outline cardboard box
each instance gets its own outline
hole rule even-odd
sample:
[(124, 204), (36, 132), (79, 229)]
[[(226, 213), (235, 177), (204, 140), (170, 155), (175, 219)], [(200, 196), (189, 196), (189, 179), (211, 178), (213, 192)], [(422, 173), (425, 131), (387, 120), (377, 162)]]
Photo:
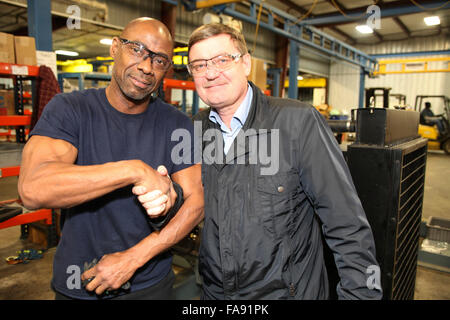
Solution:
[(16, 57), (15, 62), (16, 64), (33, 65), (37, 65), (36, 52), (35, 40), (33, 37), (21, 36), (14, 36), (15, 55)]
[(252, 65), (250, 75), (248, 76), (248, 80), (252, 82), (263, 91), (267, 90), (266, 89), (267, 75), (267, 63), (260, 59), (259, 59), (252, 57), (251, 62)]
[(56, 211), (55, 218), (55, 225), (51, 226), (47, 225), (44, 220), (39, 221), (28, 224), (28, 241), (33, 243), (39, 245), (40, 248), (44, 248), (48, 249), (57, 245), (61, 236), (60, 223), (60, 213)]
[(14, 91), (12, 90), (0, 90), (0, 115), (15, 115)]
[(14, 40), (14, 36), (10, 34), (0, 32), (0, 62), (9, 63), (15, 64)]

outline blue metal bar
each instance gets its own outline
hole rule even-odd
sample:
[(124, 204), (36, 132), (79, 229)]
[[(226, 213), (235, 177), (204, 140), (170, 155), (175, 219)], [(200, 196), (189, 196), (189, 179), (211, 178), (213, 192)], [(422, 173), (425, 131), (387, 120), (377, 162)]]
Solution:
[(359, 91), (358, 104), (358, 108), (364, 108), (364, 103), (365, 85), (365, 72), (364, 68), (361, 68), (360, 73), (360, 84)]
[[(363, 11), (348, 13), (345, 16), (341, 14), (334, 14), (324, 15), (317, 17), (309, 18), (302, 21), (302, 23), (309, 25), (314, 25), (335, 24), (353, 22), (361, 21), (366, 20), (371, 14), (367, 14), (365, 10)], [(381, 12), (381, 18), (396, 17), (396, 16), (410, 14), (424, 12), (423, 9), (411, 3), (406, 4), (393, 7), (389, 8), (389, 7), (382, 8)], [(434, 0), (425, 3), (424, 1), (421, 2), (421, 6), (426, 9), (434, 9), (438, 7), (443, 7), (438, 10), (450, 9), (450, 2), (444, 3), (444, 1), (438, 1)]]
[[(263, 21), (259, 22), (260, 26), (282, 36), (318, 50), (327, 54), (335, 57), (363, 67), (368, 71), (373, 72), (376, 68), (377, 60), (361, 51), (354, 48), (347, 44), (328, 35), (313, 27), (304, 25), (305, 26), (295, 24), (296, 18), (271, 7), (263, 3), (263, 7), (269, 7), (275, 13), (278, 11), (281, 16), (285, 19), (284, 30), (269, 24)], [(223, 13), (253, 24), (257, 23), (256, 19), (252, 17), (239, 12), (235, 10), (230, 6), (226, 6), (222, 10)], [(347, 50), (365, 58), (364, 66), (359, 58), (359, 60), (348, 56), (342, 53), (342, 48), (348, 49)], [(302, 35), (302, 31), (310, 33), (310, 40), (303, 39)], [(300, 32), (294, 35), (290, 30), (294, 25)], [(321, 44), (316, 44), (314, 41), (314, 36), (322, 38)], [(325, 47), (325, 43), (329, 43), (331, 48), (337, 50), (332, 50)], [(251, 0), (252, 2), (259, 3), (257, 0)], [(295, 20), (290, 20), (291, 18)]]
[(58, 73), (58, 81), (61, 89), (63, 92), (63, 79), (65, 78), (74, 79), (78, 79), (78, 82), (79, 90), (83, 90), (84, 88), (84, 81), (86, 80), (103, 81), (107, 81), (111, 80), (111, 75), (107, 74), (95, 73), (78, 73), (65, 72), (61, 73)]
[(194, 91), (193, 94), (193, 98), (192, 111), (192, 115), (194, 115), (198, 113), (199, 107), (199, 97), (196, 91)]
[(178, 5), (178, 0), (162, 0), (162, 1), (173, 5), (176, 6)]
[(269, 13), (268, 18), (268, 23), (271, 27), (272, 26), (274, 25), (274, 21), (273, 14)]
[(28, 16), (28, 35), (35, 38), (36, 48), (37, 50), (46, 51), (53, 51), (52, 40), (52, 30), (51, 11), (51, 7), (50, 0), (41, 0), (37, 1), (33, 0), (28, 0), (28, 6), (27, 10)]
[(78, 80), (79, 90), (84, 90), (84, 78), (83, 74), (80, 73), (79, 76)]
[(421, 51), (411, 52), (397, 53), (377, 54), (372, 54), (371, 56), (375, 58), (383, 58), (400, 57), (406, 56), (410, 57), (415, 56), (419, 56), (440, 55), (450, 55), (450, 50), (438, 50), (436, 51)]
[(182, 90), (182, 111), (185, 112), (186, 112), (186, 90)]
[(277, 97), (279, 97), (280, 91), (280, 85), (283, 86), (285, 85), (280, 83), (280, 78), (282, 70), (282, 68), (269, 68), (267, 71), (268, 74), (272, 75), (272, 77), (273, 77), (271, 82), (273, 90), (272, 92), (272, 96)]
[(292, 99), (297, 99), (298, 97), (298, 80), (297, 80), (299, 64), (299, 44), (295, 41), (290, 39), (289, 43), (290, 47), (289, 52), (290, 56), (289, 67), (289, 80), (288, 97)]

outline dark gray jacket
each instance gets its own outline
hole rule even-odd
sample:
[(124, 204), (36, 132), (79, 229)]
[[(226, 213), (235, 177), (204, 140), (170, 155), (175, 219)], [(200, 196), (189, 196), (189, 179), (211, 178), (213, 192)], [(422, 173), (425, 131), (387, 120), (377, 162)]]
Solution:
[[(381, 298), (381, 289), (370, 290), (367, 285), (370, 267), (377, 266), (373, 236), (341, 151), (324, 118), (311, 106), (296, 100), (274, 98), (263, 95), (259, 89), (250, 83), (253, 89), (253, 99), (247, 120), (226, 156), (226, 164), (213, 163), (213, 140), (204, 135), (202, 173), (205, 195), (205, 216), (199, 258), (199, 268), (203, 281), (204, 299), (327, 299), (329, 295), (328, 281), (323, 255), (321, 231), (333, 253), (341, 280), (337, 289), (338, 297), (344, 299), (372, 299)], [(264, 154), (264, 141), (269, 141), (269, 154), (279, 155), (278, 171), (268, 173), (260, 170), (271, 167), (266, 157), (256, 163), (251, 156), (257, 144), (259, 153)], [(204, 134), (209, 128), (220, 128), (208, 119), (209, 109), (198, 114), (193, 120), (201, 120)], [(270, 140), (278, 135), (279, 139)], [(318, 218), (322, 224), (321, 230)]]

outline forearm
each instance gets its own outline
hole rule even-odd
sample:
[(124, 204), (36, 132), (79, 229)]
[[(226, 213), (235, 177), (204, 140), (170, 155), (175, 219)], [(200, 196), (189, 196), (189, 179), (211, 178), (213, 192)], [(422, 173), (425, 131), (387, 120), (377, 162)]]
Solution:
[(136, 261), (139, 267), (143, 265), (151, 259), (174, 245), (184, 238), (190, 231), (202, 221), (203, 217), (203, 208), (204, 204), (203, 193), (199, 193), (197, 194), (193, 194), (188, 198), (185, 199), (184, 203), (178, 212), (163, 229), (159, 231), (155, 231), (141, 241), (136, 245), (128, 250), (128, 252), (132, 257), (133, 261)]
[(130, 160), (126, 161), (112, 162), (99, 165), (82, 166), (60, 162), (49, 162), (43, 163), (38, 167), (33, 170), (25, 170), (19, 180), (19, 193), (24, 204), (27, 208), (66, 208), (74, 206), (96, 198), (122, 187), (135, 183), (142, 172), (139, 162), (135, 160)]

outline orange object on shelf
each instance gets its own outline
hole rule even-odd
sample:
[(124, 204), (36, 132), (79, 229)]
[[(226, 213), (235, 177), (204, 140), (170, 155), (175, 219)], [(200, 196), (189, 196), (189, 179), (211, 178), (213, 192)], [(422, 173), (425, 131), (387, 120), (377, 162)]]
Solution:
[(20, 172), (20, 166), (15, 166), (11, 167), (8, 167), (0, 168), (0, 178), (14, 176), (18, 176)]
[(8, 116), (0, 116), (0, 126), (23, 126), (30, 125), (31, 121), (31, 116), (27, 115), (12, 115)]
[(180, 80), (174, 79), (164, 78), (163, 83), (163, 89), (165, 92), (168, 88), (175, 89), (195, 90), (195, 86), (193, 81)]

